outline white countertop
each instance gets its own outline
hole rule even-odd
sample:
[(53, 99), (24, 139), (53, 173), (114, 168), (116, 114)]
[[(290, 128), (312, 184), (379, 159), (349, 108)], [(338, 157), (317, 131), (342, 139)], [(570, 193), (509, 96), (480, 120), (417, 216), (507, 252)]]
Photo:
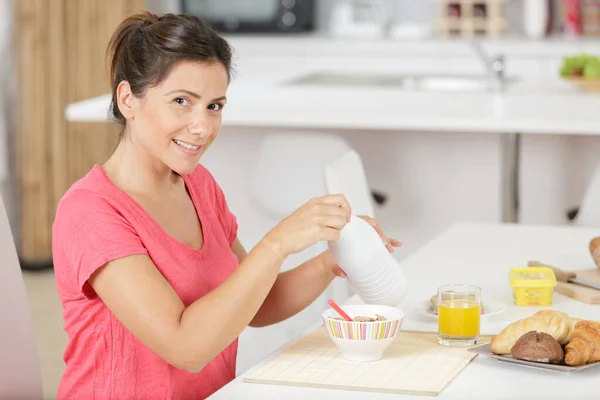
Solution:
[[(223, 126), (268, 127), (326, 129), (343, 129), (409, 131), (466, 132), (600, 135), (600, 96), (579, 92), (566, 83), (557, 82), (552, 85), (534, 84), (517, 84), (502, 95), (483, 93), (429, 92), (403, 92), (395, 89), (338, 87), (334, 88), (282, 87), (277, 81), (270, 84), (247, 84), (233, 85), (228, 95), (229, 103), (224, 112)], [(66, 111), (67, 119), (72, 121), (105, 122), (111, 96), (106, 95), (69, 105)]]
[[(422, 306), (436, 290), (437, 286), (448, 283), (467, 283), (482, 286), (482, 300), (491, 298), (504, 304), (507, 308), (502, 313), (482, 318), (481, 329), (483, 334), (496, 334), (510, 323), (533, 314), (543, 307), (518, 307), (513, 304), (512, 291), (508, 283), (509, 268), (527, 265), (528, 260), (533, 259), (556, 265), (568, 270), (596, 268), (588, 252), (588, 244), (591, 238), (600, 234), (600, 230), (594, 228), (481, 224), (457, 224), (400, 263), (409, 283), (408, 293), (400, 306), (406, 313), (402, 329), (436, 332), (437, 321), (424, 313)], [(564, 399), (565, 395), (580, 400), (597, 398), (597, 384), (600, 379), (600, 367), (569, 374), (527, 368), (505, 363), (479, 355), (446, 388), (438, 397), (442, 399)], [(242, 375), (214, 395), (210, 399), (251, 399), (284, 398), (288, 400), (329, 399), (335, 394), (343, 395), (345, 399), (404, 399), (429, 398), (420, 396), (399, 395), (245, 383)], [(571, 316), (600, 321), (600, 305), (589, 305), (554, 292), (552, 308), (566, 312)]]
[[(286, 86), (281, 82), (309, 71), (287, 71), (284, 76), (252, 80), (248, 77), (232, 84), (228, 94), (229, 102), (224, 112), (223, 126), (267, 127), (326, 129), (351, 129), (409, 131), (567, 134), (600, 135), (600, 95), (582, 93), (567, 83), (561, 81), (516, 83), (503, 94), (468, 92), (410, 92), (389, 88), (337, 86), (333, 87)], [(109, 94), (69, 105), (66, 110), (67, 120), (106, 122), (110, 99)]]
[[(443, 91), (409, 91), (394, 87), (361, 86), (289, 85), (290, 81), (315, 72), (356, 72), (373, 74), (408, 73), (468, 73), (483, 74), (483, 67), (471, 46), (465, 41), (441, 40), (418, 41), (368, 40), (336, 40), (325, 37), (300, 36), (285, 38), (263, 37), (233, 37), (229, 39), (235, 51), (236, 72), (227, 94), (229, 100), (223, 116), (223, 126), (377, 130), (406, 131), (567, 134), (600, 135), (600, 94), (587, 94), (558, 78), (557, 62), (562, 56), (582, 52), (600, 52), (600, 45), (592, 40), (559, 39), (544, 41), (511, 40), (483, 40), (484, 50), (491, 55), (501, 53), (507, 55), (507, 75), (522, 77), (503, 93)], [(68, 105), (65, 112), (69, 121), (106, 121), (111, 96), (106, 95)]]

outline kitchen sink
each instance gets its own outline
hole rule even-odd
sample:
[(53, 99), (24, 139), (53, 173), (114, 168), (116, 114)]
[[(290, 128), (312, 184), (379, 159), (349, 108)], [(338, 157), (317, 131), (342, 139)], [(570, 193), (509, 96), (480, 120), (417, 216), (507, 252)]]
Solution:
[[(317, 85), (368, 86), (393, 87), (404, 90), (425, 91), (491, 91), (494, 87), (493, 82), (487, 75), (435, 74), (384, 74), (340, 73), (322, 72), (320, 73), (313, 73), (293, 80), (287, 83), (294, 85)], [(505, 87), (513, 83), (517, 79), (504, 77), (503, 84)]]

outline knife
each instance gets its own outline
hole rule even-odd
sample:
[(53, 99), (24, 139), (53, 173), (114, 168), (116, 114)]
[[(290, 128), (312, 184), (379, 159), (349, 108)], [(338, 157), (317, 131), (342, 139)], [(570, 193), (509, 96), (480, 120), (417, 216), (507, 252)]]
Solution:
[(528, 261), (528, 267), (540, 266), (545, 267), (551, 268), (553, 270), (557, 280), (562, 282), (566, 282), (588, 287), (593, 289), (600, 290), (600, 283), (598, 283), (583, 279), (577, 277), (576, 273), (568, 271), (565, 271), (559, 268), (543, 263), (536, 261)]

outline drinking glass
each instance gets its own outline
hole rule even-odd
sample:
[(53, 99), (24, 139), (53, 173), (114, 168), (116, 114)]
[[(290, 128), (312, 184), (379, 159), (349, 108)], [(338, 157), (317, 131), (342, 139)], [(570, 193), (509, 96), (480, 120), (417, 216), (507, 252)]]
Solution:
[(481, 305), (481, 288), (471, 285), (453, 284), (439, 287), (437, 294), (438, 316), (438, 342), (443, 345), (448, 346), (459, 346), (463, 347), (476, 345), (479, 341), (480, 331)]

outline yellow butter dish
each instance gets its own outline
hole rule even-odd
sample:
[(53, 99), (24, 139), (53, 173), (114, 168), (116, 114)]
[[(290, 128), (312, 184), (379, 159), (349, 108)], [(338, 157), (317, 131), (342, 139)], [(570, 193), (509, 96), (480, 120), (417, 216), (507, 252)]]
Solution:
[(558, 284), (554, 272), (550, 267), (538, 267), (511, 268), (509, 278), (510, 284), (513, 290), (514, 299), (516, 306), (548, 306), (552, 304), (552, 298), (554, 287)]

